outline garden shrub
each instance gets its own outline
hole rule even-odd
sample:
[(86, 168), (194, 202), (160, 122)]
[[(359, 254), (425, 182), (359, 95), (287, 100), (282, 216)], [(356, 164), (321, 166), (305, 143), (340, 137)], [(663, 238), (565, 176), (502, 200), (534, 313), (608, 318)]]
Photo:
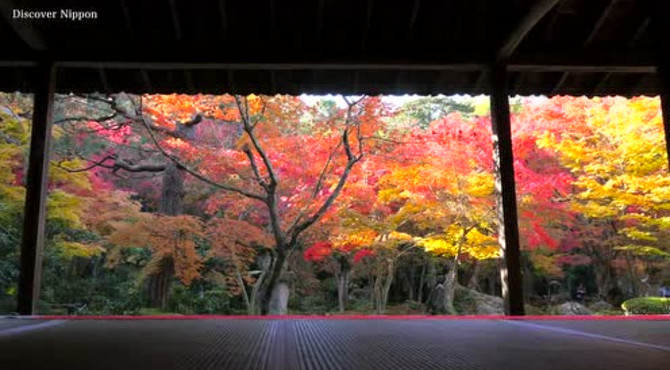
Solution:
[(168, 309), (172, 312), (183, 314), (230, 314), (230, 297), (228, 293), (225, 289), (218, 287), (208, 287), (208, 289), (199, 290), (192, 287), (186, 287), (180, 284), (175, 284), (172, 289), (168, 304)]
[(642, 297), (630, 299), (622, 303), (621, 308), (628, 314), (638, 314), (642, 315), (649, 314), (670, 314), (670, 298), (654, 297)]

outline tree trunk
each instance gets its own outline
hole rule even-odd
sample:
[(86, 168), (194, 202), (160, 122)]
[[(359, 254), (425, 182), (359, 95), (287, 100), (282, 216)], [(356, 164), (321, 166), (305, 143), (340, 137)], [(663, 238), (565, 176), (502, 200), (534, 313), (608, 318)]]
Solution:
[(426, 284), (430, 293), (435, 287), (437, 283), (437, 269), (435, 261), (435, 259), (431, 257), (429, 257), (427, 263), (427, 267)]
[(496, 270), (493, 270), (489, 275), (487, 279), (488, 283), (489, 295), (496, 296), (497, 296), (496, 282), (497, 278), (499, 275)]
[(614, 270), (611, 265), (609, 260), (594, 259), (594, 263), (598, 293), (599, 298), (613, 304), (619, 304), (618, 300), (620, 299), (620, 293), (618, 287), (616, 284), (616, 276)]
[(418, 293), (417, 300), (418, 302), (422, 303), (423, 299), (424, 282), (426, 273), (426, 262), (424, 261), (422, 265), (422, 266), (418, 287)]
[(242, 291), (242, 295), (245, 306), (248, 315), (253, 315), (252, 307), (250, 298), (243, 279), (241, 272), (236, 264), (235, 265), (235, 276), (237, 283)]
[(375, 310), (377, 314), (383, 314), (382, 295), (382, 281), (383, 277), (382, 258), (378, 258), (376, 275), (375, 277), (373, 291), (373, 297), (375, 306)]
[(641, 286), (641, 282), (638, 277), (636, 272), (636, 268), (634, 264), (633, 257), (630, 252), (626, 252), (625, 256), (628, 276), (630, 282), (630, 286), (627, 292), (627, 299), (636, 297), (640, 295)]
[[(176, 216), (181, 214), (183, 210), (184, 184), (184, 171), (178, 168), (173, 162), (169, 162), (166, 167), (163, 176), (159, 213), (170, 216)], [(174, 273), (174, 265), (171, 257), (166, 257), (158, 271), (149, 278), (149, 284), (147, 284), (149, 291), (149, 307), (166, 309), (168, 298)]]
[(394, 276), (395, 270), (394, 262), (395, 262), (393, 258), (390, 258), (386, 261), (388, 262), (387, 267), (387, 272), (382, 293), (381, 308), (381, 313), (385, 313), (387, 307), (389, 295), (390, 288), (392, 284)]
[(163, 175), (162, 184), (161, 196), (159, 208), (160, 213), (171, 216), (176, 216), (182, 214), (183, 210), (183, 198), (185, 193), (184, 188), (184, 171), (178, 168), (174, 162), (168, 163)]
[[(416, 275), (414, 263), (411, 263), (409, 269), (410, 269), (408, 278), (409, 282), (408, 286), (409, 288), (409, 300), (411, 301), (415, 301), (415, 273)], [(407, 276), (407, 274), (404, 275)]]
[(273, 287), (267, 311), (269, 315), (286, 315), (288, 312), (288, 301), (290, 293), (290, 288), (288, 282), (282, 279)]
[(350, 263), (347, 257), (341, 257), (337, 259), (339, 264), (338, 281), (338, 308), (340, 313), (344, 313), (346, 309), (346, 304), (348, 297), (348, 293), (349, 277), (351, 269)]
[(479, 284), (479, 274), (481, 269), (481, 265), (479, 261), (480, 260), (474, 259), (474, 263), (473, 261), (474, 266), (473, 270), (472, 275), (471, 275), (467, 285), (468, 289), (480, 291)]
[[(282, 246), (275, 248), (276, 254), (272, 260), (269, 267), (267, 278), (263, 281), (261, 289), (259, 289), (261, 315), (275, 314), (273, 312), (287, 312), (288, 292), (284, 290), (289, 285), (279, 287), (279, 283), (284, 281), (281, 274), (286, 273), (287, 261), (287, 253), (288, 247)], [(286, 299), (283, 298), (285, 294)]]
[(171, 279), (174, 272), (174, 267), (171, 259), (164, 259), (161, 265), (161, 267), (158, 273), (154, 274), (149, 277), (147, 286), (149, 293), (149, 299), (148, 303), (149, 307), (165, 310), (167, 306), (171, 284)]
[(445, 276), (444, 289), (444, 303), (443, 305), (446, 313), (451, 314), (456, 314), (456, 312), (453, 304), (455, 293), (457, 274), (457, 270), (458, 266), (457, 261), (458, 256), (455, 257), (448, 262), (448, 266), (449, 270)]
[(262, 254), (257, 258), (257, 262), (261, 270), (260, 274), (252, 287), (251, 294), (250, 292), (249, 298), (248, 315), (255, 315), (259, 314), (259, 307), (258, 302), (262, 300), (262, 293), (265, 281), (268, 275), (272, 261), (272, 257), (267, 254)]
[(534, 290), (535, 278), (533, 272), (533, 267), (528, 255), (523, 253), (521, 258), (522, 266), (522, 272), (523, 280), (522, 278), (523, 286), (523, 297), (531, 297), (535, 295)]

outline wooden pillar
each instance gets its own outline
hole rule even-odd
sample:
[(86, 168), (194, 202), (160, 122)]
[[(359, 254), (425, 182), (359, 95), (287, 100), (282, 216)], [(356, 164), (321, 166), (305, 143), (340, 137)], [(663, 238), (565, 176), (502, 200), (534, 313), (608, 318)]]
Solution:
[(657, 73), (658, 79), (664, 129), (666, 145), (666, 150), (668, 154), (669, 165), (670, 163), (670, 51), (667, 44), (667, 36), (670, 31), (670, 18), (662, 8), (658, 2), (650, 4), (655, 6), (650, 6), (649, 10), (651, 19), (650, 30), (655, 49), (657, 65)]
[(660, 82), (662, 85), (662, 90), (660, 95), (661, 103), (662, 115), (664, 130), (666, 147), (666, 151), (668, 158), (670, 169), (670, 78), (660, 78)]
[(49, 148), (51, 129), (51, 114), (54, 94), (55, 74), (55, 69), (52, 62), (42, 62), (37, 66), (36, 84), (34, 95), (33, 117), (26, 192), (20, 262), (21, 266), (19, 283), (17, 312), (22, 315), (31, 315), (35, 313), (40, 291), (45, 220), (45, 208), (47, 184), (47, 175), (49, 159)]
[(494, 146), (493, 150), (495, 179), (495, 187), (497, 198), (497, 214), (499, 225), (499, 243), (503, 253), (503, 257), (500, 268), (505, 315), (524, 315), (523, 286), (521, 272), (519, 237), (517, 218), (517, 210), (510, 118), (510, 111), (507, 87), (507, 71), (505, 63), (496, 63), (490, 67), (490, 103)]

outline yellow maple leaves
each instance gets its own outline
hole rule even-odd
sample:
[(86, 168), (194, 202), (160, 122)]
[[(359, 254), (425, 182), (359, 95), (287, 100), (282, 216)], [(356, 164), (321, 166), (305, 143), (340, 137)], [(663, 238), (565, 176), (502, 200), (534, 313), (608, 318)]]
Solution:
[(446, 257), (453, 257), (459, 255), (468, 255), (477, 259), (486, 259), (500, 257), (500, 249), (495, 238), (482, 232), (476, 228), (465, 229), (455, 224), (447, 226), (443, 233), (431, 235), (423, 238), (419, 238), (417, 244), (427, 252), (436, 255)]
[(575, 118), (564, 132), (557, 134), (546, 134), (537, 142), (541, 147), (553, 149), (565, 167), (569, 168), (576, 178), (574, 183), (575, 193), (570, 196), (570, 209), (592, 219), (623, 223), (626, 227), (619, 227), (617, 233), (625, 239), (617, 239), (619, 243), (629, 240), (630, 244), (625, 250), (640, 253), (651, 250), (645, 244), (666, 241), (667, 235), (660, 239), (669, 223), (664, 212), (670, 211), (670, 181), (659, 99), (642, 97), (630, 99), (616, 97), (590, 100), (582, 98), (562, 101), (562, 110), (575, 110)]

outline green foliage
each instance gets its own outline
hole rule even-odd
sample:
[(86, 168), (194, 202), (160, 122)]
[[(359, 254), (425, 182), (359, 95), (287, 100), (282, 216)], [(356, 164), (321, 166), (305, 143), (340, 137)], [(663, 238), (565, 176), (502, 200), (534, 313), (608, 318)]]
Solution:
[(428, 128), (431, 122), (444, 117), (453, 112), (459, 112), (465, 116), (467, 116), (475, 112), (475, 107), (468, 101), (459, 101), (451, 97), (439, 96), (433, 97), (422, 97), (408, 102), (401, 106), (399, 114), (393, 119), (404, 126), (409, 125), (415, 125), (423, 129)]
[(456, 289), (454, 292), (454, 301), (453, 306), (457, 313), (462, 315), (467, 314), (471, 314), (476, 311), (476, 302), (474, 296), (466, 289)]
[(526, 315), (536, 315), (534, 316), (548, 315), (548, 312), (538, 307), (532, 305), (526, 304), (524, 306)]
[(96, 308), (88, 310), (87, 314), (93, 314), (97, 313), (101, 314), (124, 315), (137, 315), (141, 313), (141, 307), (142, 301), (138, 292), (125, 297), (109, 298), (104, 298)]
[(612, 309), (610, 310), (604, 310), (594, 311), (594, 313), (592, 314), (599, 316), (620, 316), (625, 312), (621, 310)]
[(169, 311), (185, 314), (231, 314), (230, 303), (230, 295), (223, 287), (200, 284), (195, 284), (190, 287), (186, 287), (180, 284), (175, 284), (172, 290), (168, 304)]
[(628, 314), (637, 314), (641, 315), (654, 314), (670, 314), (670, 298), (654, 297), (642, 297), (640, 298), (633, 298), (622, 303), (621, 308)]
[(325, 314), (336, 308), (337, 302), (333, 300), (328, 300), (324, 294), (316, 294), (304, 297), (299, 297), (295, 295), (290, 295), (288, 306), (291, 312), (299, 313), (320, 314)]

